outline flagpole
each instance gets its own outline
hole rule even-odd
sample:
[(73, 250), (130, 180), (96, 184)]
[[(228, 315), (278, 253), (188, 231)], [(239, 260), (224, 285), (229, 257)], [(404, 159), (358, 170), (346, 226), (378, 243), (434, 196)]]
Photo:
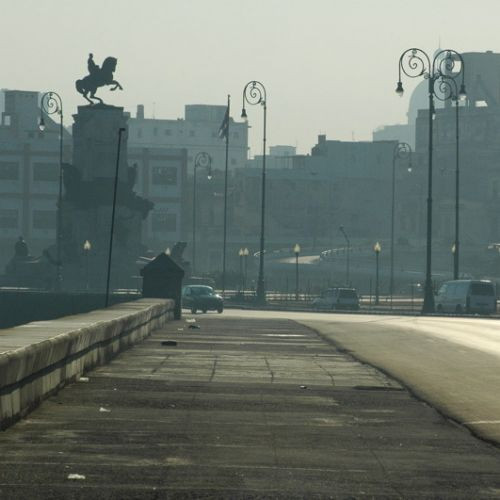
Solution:
[(227, 113), (227, 125), (225, 133), (226, 144), (225, 151), (225, 172), (224, 195), (224, 213), (223, 236), (223, 248), (222, 283), (222, 295), (224, 298), (225, 292), (226, 264), (226, 255), (227, 233), (227, 201), (228, 179), (228, 168), (229, 146), (229, 127), (230, 105), (230, 95), (228, 95), (227, 106), (226, 115)]

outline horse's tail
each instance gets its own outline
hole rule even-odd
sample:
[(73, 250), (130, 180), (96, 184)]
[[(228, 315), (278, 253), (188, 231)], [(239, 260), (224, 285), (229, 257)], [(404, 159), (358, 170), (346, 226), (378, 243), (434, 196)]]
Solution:
[(83, 80), (80, 79), (75, 82), (76, 89), (78, 93), (84, 94), (85, 90)]

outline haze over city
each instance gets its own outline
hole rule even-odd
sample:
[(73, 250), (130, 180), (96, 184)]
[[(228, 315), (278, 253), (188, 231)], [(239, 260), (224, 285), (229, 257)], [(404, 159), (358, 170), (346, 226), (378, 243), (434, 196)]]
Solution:
[[(472, 4), (445, 0), (423, 0), (416, 4), (407, 0), (351, 0), (255, 0), (157, 0), (133, 1), (91, 0), (84, 2), (54, 0), (42, 2), (35, 0), (5, 1), (3, 13), (3, 42), (0, 48), (3, 64), (2, 87), (27, 90), (58, 89), (65, 103), (66, 125), (71, 125), (70, 115), (82, 101), (74, 91), (74, 81), (81, 76), (88, 53), (92, 51), (99, 62), (110, 54), (118, 58), (117, 77), (125, 88), (124, 92), (107, 93), (107, 102), (134, 111), (137, 104), (145, 104), (147, 117), (174, 118), (183, 116), (183, 104), (198, 103), (224, 104), (228, 92), (233, 98), (232, 117), (240, 117), (242, 85), (253, 78), (266, 84), (269, 104), (268, 144), (297, 144), (299, 152), (307, 154), (321, 132), (330, 139), (349, 140), (369, 140), (376, 126), (405, 122), (410, 91), (402, 100), (395, 99), (394, 89), (397, 77), (397, 62), (402, 49), (417, 46), (431, 53), (440, 46), (466, 52), (500, 51), (500, 37), (497, 21), (500, 16), (500, 4), (494, 0), (480, 0)], [(260, 118), (255, 110), (249, 113), (251, 154), (260, 154)], [(408, 90), (415, 82), (407, 82)]]

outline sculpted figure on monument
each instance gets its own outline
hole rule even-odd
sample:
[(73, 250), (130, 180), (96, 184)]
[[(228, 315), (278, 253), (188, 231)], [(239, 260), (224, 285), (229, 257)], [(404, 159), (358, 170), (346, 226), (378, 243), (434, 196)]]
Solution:
[(114, 87), (109, 89), (113, 91), (117, 89), (123, 90), (122, 86), (117, 81), (113, 79), (113, 74), (116, 69), (117, 59), (113, 57), (107, 57), (100, 68), (93, 60), (93, 55), (91, 52), (88, 59), (88, 67), (89, 75), (88, 75), (82, 79), (76, 81), (76, 90), (92, 105), (97, 101), (102, 104), (104, 104), (103, 100), (96, 96), (95, 94), (98, 88), (107, 85), (114, 85)]

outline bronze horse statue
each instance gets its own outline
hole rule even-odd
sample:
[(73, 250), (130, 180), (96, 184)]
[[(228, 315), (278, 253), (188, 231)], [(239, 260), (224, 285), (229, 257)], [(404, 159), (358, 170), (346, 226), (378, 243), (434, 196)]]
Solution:
[[(117, 59), (113, 57), (107, 57), (104, 61), (101, 68), (95, 64), (92, 52), (88, 59), (88, 67), (89, 75), (75, 82), (77, 91), (82, 94), (85, 99), (92, 105), (96, 103), (92, 100), (98, 101), (99, 103), (104, 104), (103, 100), (96, 96), (95, 93), (99, 87), (107, 85), (114, 85), (114, 87), (109, 90), (113, 91), (117, 89), (124, 90), (118, 82), (113, 79), (113, 74), (116, 69)], [(87, 96), (90, 92), (90, 98)]]

